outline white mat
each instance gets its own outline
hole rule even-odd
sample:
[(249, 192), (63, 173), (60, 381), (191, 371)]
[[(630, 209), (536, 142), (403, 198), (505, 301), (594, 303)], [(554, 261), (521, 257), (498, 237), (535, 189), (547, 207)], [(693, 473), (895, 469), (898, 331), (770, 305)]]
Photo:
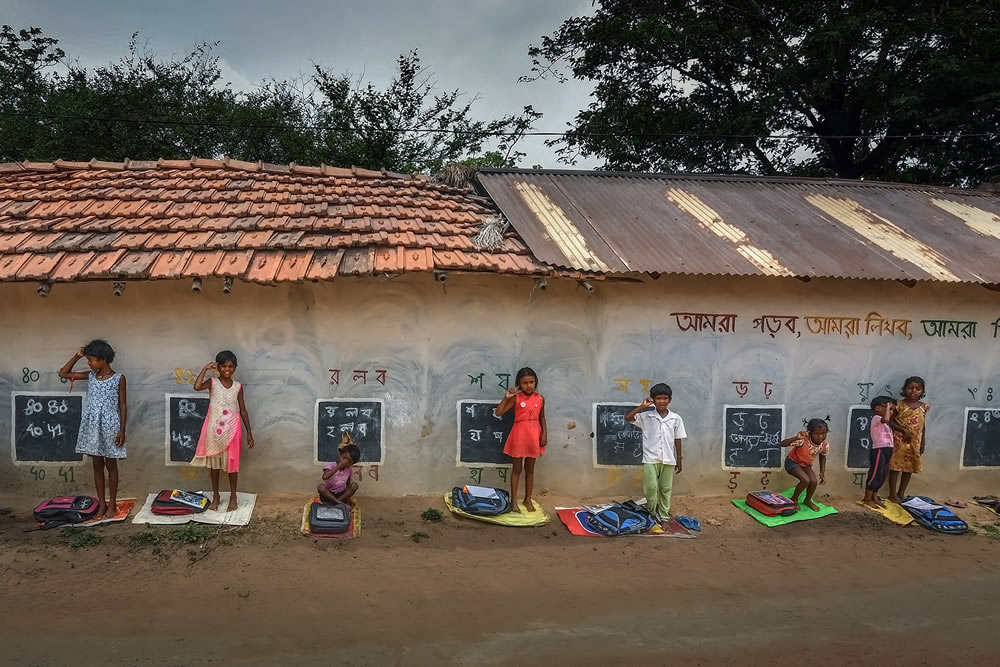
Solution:
[[(203, 513), (177, 516), (170, 516), (156, 515), (152, 513), (152, 504), (158, 493), (152, 493), (148, 495), (145, 503), (133, 520), (133, 524), (170, 525), (181, 525), (190, 522), (217, 525), (248, 526), (256, 501), (256, 494), (237, 492), (238, 508), (232, 512), (224, 511), (229, 501), (230, 492), (220, 492), (220, 510), (215, 511), (207, 510)], [(211, 492), (206, 493), (200, 490), (201, 494), (211, 497)]]

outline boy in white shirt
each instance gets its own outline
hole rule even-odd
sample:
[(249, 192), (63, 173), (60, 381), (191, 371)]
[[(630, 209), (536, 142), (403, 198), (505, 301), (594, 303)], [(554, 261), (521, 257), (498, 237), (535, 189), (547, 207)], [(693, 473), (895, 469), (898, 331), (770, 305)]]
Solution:
[[(679, 415), (668, 410), (672, 397), (672, 389), (664, 383), (658, 383), (651, 388), (649, 397), (625, 416), (626, 421), (636, 424), (642, 432), (644, 479), (643, 487), (649, 511), (663, 522), (669, 520), (673, 477), (682, 471), (682, 440), (687, 437), (682, 419)], [(646, 410), (651, 406), (655, 406), (655, 410)]]

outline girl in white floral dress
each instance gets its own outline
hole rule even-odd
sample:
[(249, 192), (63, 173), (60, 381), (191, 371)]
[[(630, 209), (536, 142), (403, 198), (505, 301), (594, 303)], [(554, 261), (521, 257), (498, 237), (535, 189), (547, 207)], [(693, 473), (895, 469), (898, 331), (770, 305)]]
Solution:
[[(73, 381), (88, 380), (88, 392), (86, 406), (83, 412), (75, 453), (91, 456), (92, 461), (96, 492), (99, 502), (97, 518), (112, 517), (117, 513), (118, 459), (126, 459), (125, 434), (127, 417), (126, 398), (126, 378), (110, 367), (116, 355), (113, 349), (105, 340), (94, 340), (83, 347), (59, 370), (59, 377)], [(73, 372), (73, 367), (84, 356), (87, 360), (90, 372)], [(109, 500), (105, 501), (105, 470), (107, 474)]]

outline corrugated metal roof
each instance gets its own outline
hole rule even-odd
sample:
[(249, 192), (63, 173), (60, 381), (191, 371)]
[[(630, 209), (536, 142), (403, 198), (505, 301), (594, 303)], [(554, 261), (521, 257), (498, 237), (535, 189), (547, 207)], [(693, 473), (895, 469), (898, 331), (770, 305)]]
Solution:
[(726, 176), (675, 175), (543, 170), (539, 171), (486, 171), (478, 174), (479, 183), (496, 203), (540, 262), (585, 271), (692, 274), (710, 274), (922, 280), (1000, 284), (1000, 197), (988, 192), (862, 181)]

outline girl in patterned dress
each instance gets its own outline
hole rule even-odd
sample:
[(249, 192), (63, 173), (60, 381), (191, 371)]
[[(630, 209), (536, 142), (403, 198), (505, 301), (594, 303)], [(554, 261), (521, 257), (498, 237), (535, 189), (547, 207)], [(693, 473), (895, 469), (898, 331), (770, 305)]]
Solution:
[[(117, 513), (118, 459), (126, 459), (125, 434), (127, 417), (126, 398), (126, 380), (124, 376), (114, 371), (110, 365), (116, 356), (113, 349), (105, 340), (93, 340), (79, 350), (59, 371), (59, 377), (71, 381), (88, 380), (88, 392), (86, 406), (82, 414), (76, 453), (88, 455), (92, 460), (96, 493), (99, 502), (97, 518), (112, 517)], [(80, 359), (86, 357), (90, 372), (73, 372), (73, 368)], [(105, 501), (105, 470), (110, 498)]]
[[(237, 507), (237, 482), (242, 441), (242, 427), (246, 428), (248, 448), (254, 448), (254, 443), (249, 418), (245, 405), (242, 384), (234, 381), (233, 376), (237, 366), (237, 358), (233, 352), (225, 350), (217, 354), (215, 363), (205, 364), (193, 385), (196, 391), (210, 390), (210, 403), (192, 465), (210, 468), (213, 497), (209, 509), (217, 511), (221, 499), (219, 491), (220, 471), (225, 470), (229, 478), (230, 496), (227, 511), (234, 511)], [(208, 370), (216, 370), (218, 378), (204, 378)]]
[(925, 449), (925, 416), (931, 407), (921, 400), (925, 395), (925, 384), (922, 378), (914, 376), (906, 379), (901, 392), (902, 399), (897, 404), (893, 418), (894, 444), (893, 453), (889, 463), (890, 472), (889, 476), (890, 498), (892, 502), (900, 503), (905, 500), (907, 488), (912, 474), (922, 472), (922, 464), (921, 457)]
[(536, 373), (530, 368), (525, 367), (519, 370), (516, 376), (515, 388), (508, 389), (504, 398), (495, 410), (496, 415), (500, 417), (514, 407), (514, 424), (505, 444), (504, 453), (513, 458), (511, 477), (511, 497), (512, 511), (521, 512), (517, 500), (519, 482), (522, 470), (525, 474), (525, 489), (524, 506), (530, 512), (534, 512), (535, 508), (532, 501), (534, 474), (536, 459), (543, 455), (547, 442), (547, 429), (544, 410), (544, 398), (536, 392), (538, 382)]

